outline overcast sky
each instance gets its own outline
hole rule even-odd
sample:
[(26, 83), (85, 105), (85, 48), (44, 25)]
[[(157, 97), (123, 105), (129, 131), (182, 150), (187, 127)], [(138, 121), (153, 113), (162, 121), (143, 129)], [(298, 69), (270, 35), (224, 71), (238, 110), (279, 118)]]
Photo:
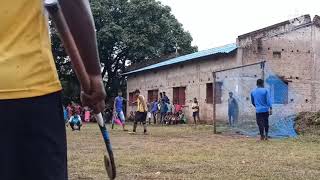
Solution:
[(207, 49), (235, 42), (237, 36), (271, 25), (305, 14), (310, 14), (313, 19), (314, 14), (320, 15), (320, 0), (159, 0), (164, 4), (170, 6), (174, 15), (175, 15), (179, 22), (183, 24), (185, 30), (189, 31), (194, 39), (193, 44), (198, 46), (200, 51), (201, 50)]

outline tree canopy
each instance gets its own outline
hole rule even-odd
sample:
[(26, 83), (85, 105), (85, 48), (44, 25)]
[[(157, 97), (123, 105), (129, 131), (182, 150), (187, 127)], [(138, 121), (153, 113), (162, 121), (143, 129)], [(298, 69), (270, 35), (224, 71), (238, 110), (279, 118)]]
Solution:
[[(161, 58), (173, 53), (178, 49), (179, 55), (187, 54), (197, 51), (197, 47), (191, 45), (192, 39), (191, 34), (184, 30), (182, 25), (174, 16), (171, 12), (170, 7), (166, 6), (155, 0), (91, 0), (91, 5), (96, 27), (99, 54), (102, 68), (102, 76), (104, 77), (107, 94), (109, 97), (114, 95), (120, 89), (124, 90), (126, 85), (125, 78), (120, 76), (132, 64), (146, 62), (156, 58)], [(67, 57), (54, 29), (52, 29), (52, 42), (53, 50), (59, 74), (62, 81), (73, 81), (75, 77), (72, 72), (70, 62)]]

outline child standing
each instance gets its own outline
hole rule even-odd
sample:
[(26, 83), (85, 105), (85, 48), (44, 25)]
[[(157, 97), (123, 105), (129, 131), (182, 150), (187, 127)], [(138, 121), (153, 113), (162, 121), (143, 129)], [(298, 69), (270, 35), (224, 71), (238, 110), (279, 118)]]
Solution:
[(151, 114), (152, 114), (154, 122), (155, 125), (156, 123), (157, 116), (158, 110), (158, 102), (156, 99), (152, 104)]
[(194, 123), (196, 126), (197, 123), (197, 119), (199, 123), (200, 120), (199, 113), (199, 104), (196, 97), (195, 99), (194, 97), (194, 100), (192, 105), (193, 115)]
[(85, 106), (84, 111), (84, 121), (86, 122), (90, 122), (90, 112), (87, 106), (86, 108)]
[(151, 124), (151, 120), (152, 116), (151, 111), (152, 111), (152, 107), (151, 103), (148, 103), (147, 106), (147, 111), (148, 109), (147, 115), (147, 119), (149, 123), (149, 126)]
[[(117, 96), (114, 101), (114, 113), (116, 116), (117, 117), (121, 120), (121, 124), (122, 124), (123, 131), (128, 131), (125, 127), (125, 116), (123, 110), (123, 101), (124, 101), (126, 100), (122, 97), (122, 93), (123, 92), (119, 91)], [(112, 125), (112, 129), (113, 129), (114, 123), (113, 121)]]

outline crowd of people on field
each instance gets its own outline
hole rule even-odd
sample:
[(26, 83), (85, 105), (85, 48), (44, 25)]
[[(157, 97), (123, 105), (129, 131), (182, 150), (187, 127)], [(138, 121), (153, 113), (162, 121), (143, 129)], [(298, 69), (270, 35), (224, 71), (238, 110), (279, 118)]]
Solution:
[[(152, 124), (168, 125), (185, 124), (187, 123), (187, 119), (183, 109), (187, 106), (178, 104), (176, 101), (172, 103), (169, 98), (166, 94), (166, 92), (159, 92), (159, 98), (149, 102), (146, 101), (142, 95), (136, 95), (136, 101), (130, 103), (138, 105), (139, 101), (139, 97), (145, 106), (138, 107), (137, 111), (131, 111), (126, 118), (125, 112), (124, 105), (128, 100), (123, 97), (122, 92), (118, 92), (117, 98), (115, 97), (113, 106), (107, 107), (105, 109), (102, 113), (104, 119), (106, 123), (110, 123), (113, 130), (115, 125), (116, 124), (120, 125), (124, 131), (128, 131), (125, 127), (126, 120), (136, 122), (139, 118), (139, 123)], [(81, 105), (74, 102), (70, 102), (67, 106), (63, 106), (64, 114), (64, 118), (67, 126), (71, 125), (70, 126), (72, 130), (80, 130), (82, 126), (83, 122), (94, 122), (95, 120), (93, 114), (88, 107), (82, 107)], [(194, 121), (195, 124), (200, 121), (199, 114), (199, 106), (198, 102), (195, 97), (191, 109), (192, 109)], [(143, 116), (139, 112), (143, 112)]]
[[(177, 103), (178, 102), (171, 103), (170, 100), (166, 94), (166, 92), (162, 92), (159, 94), (159, 98), (149, 102), (147, 102), (144, 96), (140, 94), (140, 90), (136, 90), (134, 94), (135, 96), (135, 101), (128, 103), (136, 105), (137, 108), (136, 111), (131, 111), (128, 116), (127, 120), (134, 122), (133, 128), (133, 132), (135, 134), (138, 123), (142, 124), (144, 129), (144, 133), (147, 134), (147, 124), (173, 125), (176, 124), (183, 124), (187, 123), (187, 120), (183, 110), (185, 106)], [(126, 100), (126, 99), (122, 97), (122, 92), (119, 92), (117, 97), (114, 100), (113, 110), (108, 109), (107, 121), (111, 120), (111, 128), (113, 129), (115, 124), (121, 125), (124, 131), (128, 131), (125, 127), (126, 118), (124, 112), (124, 108), (123, 106)], [(193, 115), (195, 125), (199, 120), (199, 106), (198, 102), (195, 97), (192, 106)], [(110, 112), (113, 114), (110, 116)]]
[[(166, 92), (159, 92), (159, 98), (152, 101), (146, 102), (146, 123), (151, 124), (171, 125), (180, 124), (187, 124), (187, 119), (184, 113), (184, 108), (188, 106), (178, 104), (176, 101), (172, 103), (166, 94)], [(121, 125), (120, 123), (116, 123), (115, 119), (121, 121), (124, 125), (125, 117), (123, 111), (123, 103), (127, 100), (122, 97), (121, 91), (115, 99), (113, 110), (108, 110), (114, 112), (112, 117), (108, 116), (107, 120), (108, 119), (112, 119), (112, 128), (115, 123)], [(199, 114), (199, 104), (196, 97), (194, 99), (191, 107), (193, 114), (194, 125), (200, 122)], [(131, 111), (128, 117), (128, 121), (134, 121), (137, 111)], [(128, 102), (132, 104), (136, 104), (136, 100), (135, 102)]]

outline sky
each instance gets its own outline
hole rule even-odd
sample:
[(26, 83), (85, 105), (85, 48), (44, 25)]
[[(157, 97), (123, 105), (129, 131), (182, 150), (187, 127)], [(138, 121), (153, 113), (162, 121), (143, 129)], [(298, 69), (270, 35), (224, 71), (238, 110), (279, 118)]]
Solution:
[(231, 43), (235, 43), (237, 36), (262, 28), (287, 20), (306, 14), (310, 14), (312, 19), (316, 15), (320, 15), (320, 0), (240, 0), (163, 0), (159, 0), (162, 4), (170, 6), (173, 13), (179, 22), (183, 24), (184, 29), (190, 32), (193, 38), (193, 45), (197, 45), (200, 51), (202, 50), (216, 47)]

